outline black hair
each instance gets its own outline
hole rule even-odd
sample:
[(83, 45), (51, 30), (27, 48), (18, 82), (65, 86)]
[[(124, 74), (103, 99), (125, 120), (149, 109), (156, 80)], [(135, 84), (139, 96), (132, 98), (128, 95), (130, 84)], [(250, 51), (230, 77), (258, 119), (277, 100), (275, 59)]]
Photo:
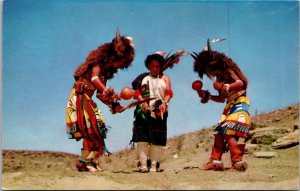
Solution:
[(162, 67), (165, 61), (163, 57), (164, 56), (162, 56), (158, 54), (151, 54), (153, 55), (148, 55), (144, 62), (145, 62), (145, 64), (146, 68), (150, 69), (149, 68), (148, 65), (154, 60), (158, 61), (161, 67)]

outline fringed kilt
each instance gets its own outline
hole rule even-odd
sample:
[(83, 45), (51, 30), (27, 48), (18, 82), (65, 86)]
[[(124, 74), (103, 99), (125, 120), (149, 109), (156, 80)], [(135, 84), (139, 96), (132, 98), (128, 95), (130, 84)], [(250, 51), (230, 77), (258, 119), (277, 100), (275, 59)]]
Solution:
[(71, 91), (68, 101), (66, 112), (66, 131), (70, 139), (76, 139), (77, 141), (83, 138), (83, 146), (84, 150), (91, 151), (98, 151), (96, 158), (102, 155), (104, 151), (107, 151), (104, 140), (106, 137), (107, 129), (104, 122), (104, 118), (101, 112), (91, 98), (84, 91), (84, 84), (77, 84)]
[(216, 132), (216, 134), (226, 135), (224, 134), (236, 136), (243, 138), (247, 138), (250, 128), (251, 120), (248, 110), (249, 110), (250, 102), (248, 98), (244, 96), (241, 96), (230, 102), (226, 104), (221, 119), (218, 124), (214, 129)]

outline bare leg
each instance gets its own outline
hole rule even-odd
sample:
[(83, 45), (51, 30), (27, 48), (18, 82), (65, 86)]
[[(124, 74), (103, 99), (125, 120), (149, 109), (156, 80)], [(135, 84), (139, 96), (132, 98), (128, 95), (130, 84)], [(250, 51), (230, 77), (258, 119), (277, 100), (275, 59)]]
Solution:
[(156, 145), (151, 145), (150, 148), (150, 154), (151, 166), (150, 170), (151, 172), (155, 172), (158, 171), (157, 166), (156, 166), (159, 161), (160, 161), (162, 154), (162, 146)]
[(137, 149), (139, 158), (140, 166), (141, 164), (140, 168), (140, 171), (143, 172), (148, 172), (147, 164), (148, 152), (148, 142), (138, 142), (137, 145)]

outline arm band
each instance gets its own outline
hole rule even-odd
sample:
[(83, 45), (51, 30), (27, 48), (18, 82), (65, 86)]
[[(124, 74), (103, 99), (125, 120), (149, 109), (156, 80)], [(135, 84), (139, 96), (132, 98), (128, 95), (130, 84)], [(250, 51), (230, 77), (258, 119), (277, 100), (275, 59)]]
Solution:
[(141, 95), (140, 91), (139, 90), (135, 90), (133, 96), (134, 99), (138, 99), (139, 95)]
[(91, 82), (92, 84), (98, 91), (103, 93), (103, 92), (105, 89), (106, 88), (104, 84), (103, 84), (98, 76), (94, 76), (91, 78)]
[(167, 90), (166, 89), (165, 94), (167, 97), (169, 95), (172, 99), (173, 95), (173, 91), (171, 90)]
[(91, 81), (95, 81), (93, 80), (98, 79), (100, 78), (97, 76), (93, 76), (91, 79)]

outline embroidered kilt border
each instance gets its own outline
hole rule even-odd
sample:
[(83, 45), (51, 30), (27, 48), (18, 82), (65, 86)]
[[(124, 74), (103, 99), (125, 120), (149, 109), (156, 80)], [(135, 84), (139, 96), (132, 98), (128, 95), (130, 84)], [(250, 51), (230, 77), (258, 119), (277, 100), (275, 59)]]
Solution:
[(213, 129), (215, 130), (217, 134), (226, 135), (224, 134), (237, 136), (245, 139), (247, 137), (250, 129), (251, 119), (248, 110), (249, 110), (250, 102), (248, 98), (244, 96), (242, 96), (226, 104), (220, 121), (216, 127)]

